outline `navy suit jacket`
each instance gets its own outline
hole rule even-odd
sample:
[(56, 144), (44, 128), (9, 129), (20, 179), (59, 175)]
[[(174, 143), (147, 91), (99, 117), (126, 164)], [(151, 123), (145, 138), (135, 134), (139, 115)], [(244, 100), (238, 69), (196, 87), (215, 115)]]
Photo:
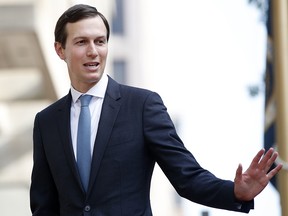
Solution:
[(73, 151), (70, 129), (70, 117), (71, 97), (70, 93), (45, 109), (37, 114), (35, 118), (33, 136), (33, 157), (34, 161), (30, 193), (31, 212), (36, 216), (78, 216), (82, 215), (101, 216), (152, 216), (150, 202), (150, 184), (155, 162), (157, 162), (173, 186), (180, 195), (194, 202), (213, 207), (235, 211), (248, 212), (253, 206), (253, 199), (251, 202), (239, 203), (235, 199), (233, 190), (234, 186), (233, 182), (219, 179), (199, 165), (193, 156), (184, 146), (177, 134), (173, 124), (159, 95), (151, 91), (118, 84), (110, 77), (103, 104), (93, 155), (89, 187), (86, 194), (82, 187)]

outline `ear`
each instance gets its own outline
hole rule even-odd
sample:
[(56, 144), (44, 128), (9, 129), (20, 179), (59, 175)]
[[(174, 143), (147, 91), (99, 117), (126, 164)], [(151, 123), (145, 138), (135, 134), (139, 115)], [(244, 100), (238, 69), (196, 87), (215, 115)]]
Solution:
[(54, 45), (55, 50), (58, 56), (63, 60), (65, 60), (66, 59), (64, 50), (66, 50), (62, 47), (61, 43), (57, 42), (55, 42)]

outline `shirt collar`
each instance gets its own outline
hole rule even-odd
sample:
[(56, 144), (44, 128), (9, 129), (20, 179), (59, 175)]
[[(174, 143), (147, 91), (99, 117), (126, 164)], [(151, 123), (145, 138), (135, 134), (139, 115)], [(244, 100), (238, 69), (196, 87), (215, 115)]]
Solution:
[[(101, 78), (97, 84), (95, 85), (84, 94), (86, 94), (91, 95), (95, 97), (102, 98), (104, 98), (105, 93), (107, 88), (108, 82), (108, 76), (105, 74), (103, 74)], [(83, 93), (82, 93), (78, 91), (71, 85), (71, 92), (72, 98), (74, 103), (77, 103), (76, 102)]]

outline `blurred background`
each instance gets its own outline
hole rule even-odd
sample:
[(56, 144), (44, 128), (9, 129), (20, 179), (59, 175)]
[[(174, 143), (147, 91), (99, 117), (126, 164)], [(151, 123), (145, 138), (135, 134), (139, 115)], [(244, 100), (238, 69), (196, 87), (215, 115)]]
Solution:
[[(186, 146), (194, 155), (200, 164), (221, 178), (233, 180), (238, 163), (242, 163), (245, 170), (259, 149), (263, 147), (265, 88), (264, 77), (265, 69), (267, 32), (265, 22), (265, 14), (267, 7), (265, 1), (258, 7), (246, 0), (101, 0), (0, 0), (0, 177), (0, 216), (26, 216), (31, 215), (29, 207), (29, 191), (32, 162), (32, 131), (34, 116), (39, 111), (68, 92), (70, 86), (66, 66), (58, 57), (54, 50), (54, 26), (59, 16), (70, 6), (77, 3), (87, 3), (93, 5), (109, 19), (112, 33), (109, 43), (109, 54), (106, 71), (111, 76), (121, 83), (150, 89), (157, 92), (161, 95), (176, 126), (179, 134)], [(156, 167), (152, 181), (151, 199), (154, 216), (212, 216), (241, 215), (237, 213), (213, 209), (190, 202), (178, 196), (160, 169)], [(280, 216), (280, 207), (279, 194), (271, 184), (255, 199), (255, 209), (248, 215), (255, 216), (271, 215)]]

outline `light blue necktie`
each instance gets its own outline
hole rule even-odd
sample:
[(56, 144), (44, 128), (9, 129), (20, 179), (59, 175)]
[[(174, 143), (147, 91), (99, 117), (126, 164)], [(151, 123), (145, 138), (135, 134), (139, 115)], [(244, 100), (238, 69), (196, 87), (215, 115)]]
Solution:
[(77, 162), (78, 168), (81, 178), (82, 183), (85, 190), (86, 191), (87, 191), (89, 180), (91, 164), (91, 149), (90, 145), (91, 133), (91, 119), (89, 107), (89, 104), (91, 100), (92, 96), (90, 95), (82, 95), (80, 98), (81, 104), (81, 108), (78, 125), (77, 144)]

